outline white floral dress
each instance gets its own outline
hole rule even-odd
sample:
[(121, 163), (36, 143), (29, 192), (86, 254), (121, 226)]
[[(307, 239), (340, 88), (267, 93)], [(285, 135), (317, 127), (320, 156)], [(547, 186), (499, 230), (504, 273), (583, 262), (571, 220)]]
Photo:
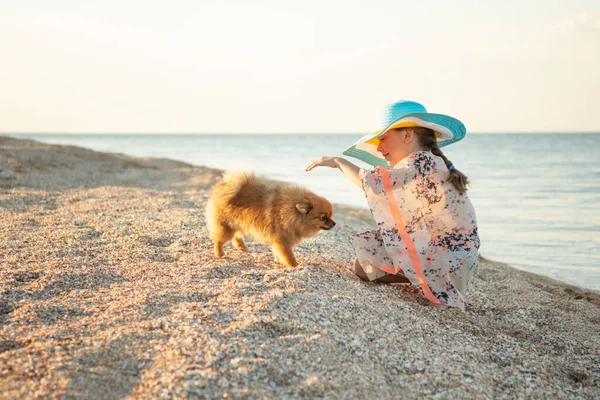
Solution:
[(359, 173), (367, 200), (378, 227), (374, 230), (350, 236), (350, 240), (359, 262), (370, 280), (389, 274), (403, 273), (430, 302), (456, 307), (464, 310), (464, 298), (468, 281), (475, 274), (478, 264), (479, 239), (475, 211), (467, 195), (459, 192), (447, 180), (449, 172), (443, 160), (426, 150), (412, 153), (392, 168), (376, 167), (368, 170), (362, 169)]

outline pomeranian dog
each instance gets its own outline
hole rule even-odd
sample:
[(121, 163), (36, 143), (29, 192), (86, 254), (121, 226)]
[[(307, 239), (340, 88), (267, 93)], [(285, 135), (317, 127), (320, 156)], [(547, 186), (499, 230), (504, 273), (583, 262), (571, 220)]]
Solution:
[(328, 230), (334, 227), (335, 223), (332, 219), (333, 207), (329, 201), (301, 187), (272, 183), (256, 178), (253, 172), (249, 173), (226, 171), (221, 182), (214, 186), (207, 206), (206, 219), (210, 237), (214, 244), (215, 257), (223, 257), (223, 245), (232, 240), (235, 246), (242, 251), (248, 251), (242, 236), (247, 236), (272, 247), (276, 261), (288, 267), (296, 267), (297, 263), (292, 250), (302, 239), (314, 236), (321, 230)]

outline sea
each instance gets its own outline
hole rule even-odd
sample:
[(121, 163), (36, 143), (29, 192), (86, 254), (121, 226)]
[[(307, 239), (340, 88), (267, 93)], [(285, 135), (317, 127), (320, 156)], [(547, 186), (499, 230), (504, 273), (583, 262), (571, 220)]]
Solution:
[[(468, 176), (471, 183), (468, 193), (476, 210), (481, 241), (480, 253), (484, 258), (504, 262), (516, 268), (543, 275), (584, 288), (600, 292), (600, 151), (600, 133), (507, 133), (473, 134), (460, 142), (444, 148), (444, 152), (457, 168)], [(254, 170), (257, 175), (305, 186), (333, 202), (368, 209), (363, 193), (338, 170), (322, 167), (305, 173), (306, 165), (320, 156), (340, 156), (342, 151), (357, 140), (363, 134), (7, 134), (17, 138), (28, 138), (49, 143), (74, 145), (105, 152), (175, 159), (196, 165), (224, 169)], [(363, 168), (367, 165), (350, 158)]]

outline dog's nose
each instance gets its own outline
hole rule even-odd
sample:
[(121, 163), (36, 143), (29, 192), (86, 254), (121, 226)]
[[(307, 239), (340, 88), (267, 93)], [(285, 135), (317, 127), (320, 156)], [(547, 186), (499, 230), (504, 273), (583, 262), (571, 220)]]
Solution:
[(333, 228), (336, 224), (335, 221), (331, 221), (331, 225)]

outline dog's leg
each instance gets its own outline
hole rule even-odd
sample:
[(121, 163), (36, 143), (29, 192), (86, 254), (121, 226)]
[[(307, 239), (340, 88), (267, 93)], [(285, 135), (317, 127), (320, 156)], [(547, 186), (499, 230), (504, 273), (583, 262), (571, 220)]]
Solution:
[(224, 256), (224, 252), (223, 245), (226, 243), (224, 242), (215, 242), (214, 245), (214, 253), (217, 258), (220, 258)]
[(242, 251), (247, 252), (249, 251), (243, 240), (242, 236), (235, 236), (233, 240), (235, 247)]
[(290, 246), (279, 243), (275, 243), (272, 247), (274, 254), (276, 260), (284, 265), (289, 268), (295, 267), (298, 265), (295, 258)]
[(224, 252), (223, 247), (226, 243), (232, 239), (234, 235), (234, 231), (230, 228), (226, 226), (220, 225), (215, 230), (211, 235), (211, 239), (213, 240), (214, 244), (214, 250), (215, 256), (219, 258), (224, 256)]

